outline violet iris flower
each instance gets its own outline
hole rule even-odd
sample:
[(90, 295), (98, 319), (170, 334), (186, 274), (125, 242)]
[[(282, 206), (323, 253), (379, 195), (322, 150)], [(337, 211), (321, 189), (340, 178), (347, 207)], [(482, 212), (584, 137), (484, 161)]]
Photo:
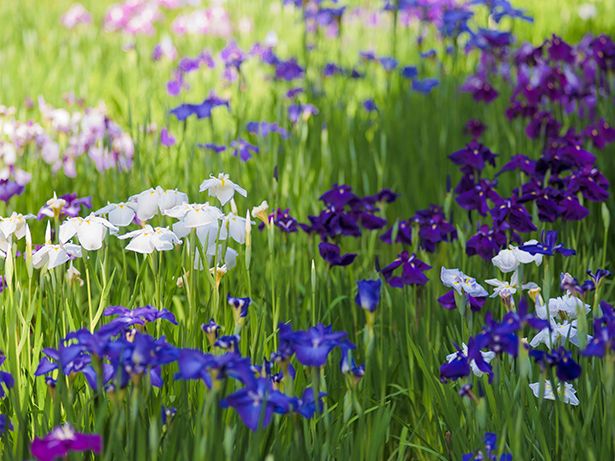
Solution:
[(24, 190), (24, 186), (17, 183), (11, 180), (7, 179), (2, 179), (0, 182), (0, 200), (4, 201), (5, 203), (9, 201), (12, 197), (16, 195), (20, 195)]
[(324, 366), (330, 353), (333, 349), (341, 347), (343, 344), (347, 344), (347, 332), (334, 332), (331, 325), (325, 326), (320, 323), (304, 331), (293, 331), (289, 325), (281, 324), (279, 335), (280, 341), (291, 348), (300, 363), (307, 366), (318, 367)]
[(292, 400), (280, 392), (273, 389), (270, 379), (259, 378), (252, 386), (248, 386), (228, 396), (221, 401), (222, 408), (232, 407), (237, 411), (242, 421), (250, 430), (255, 431), (260, 427), (264, 427), (268, 426), (274, 413), (281, 414), (288, 413), (291, 409)]
[(252, 154), (258, 154), (260, 151), (259, 147), (252, 144), (241, 138), (240, 138), (231, 142), (231, 147), (234, 156), (239, 158), (241, 161), (245, 162), (252, 158)]
[(499, 458), (497, 456), (497, 437), (495, 433), (486, 432), (485, 435), (485, 451), (479, 451), (475, 453), (467, 453), (462, 456), (462, 461), (512, 461), (512, 454), (506, 453), (501, 454)]
[(355, 299), (355, 303), (362, 308), (370, 312), (374, 312), (378, 306), (380, 301), (381, 283), (380, 278), (375, 280), (361, 280), (357, 281), (357, 293)]
[(558, 231), (543, 231), (541, 237), (541, 242), (537, 244), (523, 245), (519, 247), (520, 250), (525, 251), (533, 255), (540, 254), (552, 256), (554, 253), (558, 253), (564, 256), (571, 256), (576, 254), (575, 250), (564, 247), (562, 243), (557, 243)]
[(102, 449), (102, 436), (95, 434), (87, 434), (76, 432), (70, 425), (66, 424), (54, 429), (43, 438), (35, 438), (32, 442), (30, 448), (32, 455), (39, 461), (52, 461), (57, 459), (66, 457), (70, 452), (77, 452), (92, 451), (98, 455)]
[(578, 378), (581, 374), (582, 370), (580, 365), (573, 360), (571, 352), (562, 346), (552, 351), (546, 351), (535, 349), (530, 350), (529, 353), (530, 357), (544, 370), (553, 367), (555, 368), (558, 379), (569, 382)]
[[(406, 285), (425, 285), (429, 280), (424, 273), (432, 267), (419, 259), (414, 253), (410, 255), (407, 251), (403, 250), (394, 261), (382, 269), (381, 273), (385, 279), (392, 287), (401, 288)], [(395, 271), (401, 267), (401, 275), (395, 275)]]
[(183, 121), (194, 114), (199, 119), (211, 117), (212, 110), (217, 107), (224, 106), (230, 110), (230, 102), (213, 94), (202, 101), (200, 104), (182, 104), (171, 110), (170, 113), (174, 115), (179, 121)]
[(341, 254), (341, 250), (339, 246), (331, 243), (325, 242), (321, 242), (319, 245), (319, 252), (322, 258), (331, 266), (345, 266), (349, 265), (353, 262), (357, 255), (358, 254), (353, 253), (349, 253)]

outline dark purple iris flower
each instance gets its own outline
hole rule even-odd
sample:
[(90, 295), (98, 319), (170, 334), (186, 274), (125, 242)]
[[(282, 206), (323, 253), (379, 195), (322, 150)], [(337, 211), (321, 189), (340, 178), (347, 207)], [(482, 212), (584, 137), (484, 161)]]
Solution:
[(59, 458), (65, 458), (71, 452), (79, 452), (92, 451), (98, 455), (102, 449), (102, 436), (95, 434), (87, 434), (76, 432), (70, 425), (66, 424), (54, 429), (43, 438), (36, 438), (31, 442), (30, 450), (33, 456), (39, 461), (53, 461)]
[(249, 307), (251, 303), (251, 298), (247, 297), (243, 298), (237, 297), (233, 297), (229, 294), (227, 294), (227, 301), (230, 306), (238, 313), (238, 316), (243, 318), (247, 317)]
[(490, 261), (499, 251), (501, 249), (505, 247), (508, 241), (505, 231), (499, 227), (495, 226), (492, 228), (486, 225), (480, 225), (477, 232), (466, 242), (466, 255), (471, 256), (477, 254), (485, 260)]
[[(467, 184), (471, 187), (467, 190), (458, 192), (458, 194), (455, 200), (461, 207), (469, 211), (475, 210), (484, 217), (490, 209), (488, 201), (495, 203), (502, 200), (495, 188), (497, 182), (484, 179), (480, 179), (477, 183), (473, 184), (468, 181)], [(462, 184), (466, 187), (463, 178), (462, 180), (456, 189), (456, 193)]]
[(260, 378), (256, 380), (254, 384), (246, 387), (228, 396), (220, 402), (223, 408), (233, 407), (237, 412), (242, 421), (250, 430), (255, 431), (260, 427), (265, 427), (270, 423), (274, 413), (281, 414), (287, 414), (291, 409), (292, 399), (278, 391), (274, 390), (269, 379)]
[(531, 216), (524, 206), (520, 204), (515, 196), (513, 196), (509, 199), (502, 199), (495, 202), (495, 206), (490, 211), (495, 222), (500, 226), (505, 220), (512, 230), (524, 233), (531, 232), (537, 229), (535, 225), (533, 224)]
[(329, 265), (334, 266), (345, 266), (349, 265), (353, 262), (357, 255), (358, 254), (353, 253), (349, 253), (341, 254), (341, 250), (338, 245), (326, 242), (322, 241), (324, 242), (319, 243), (319, 252), (321, 256)]
[[(290, 214), (290, 210), (288, 208), (283, 210), (278, 208), (274, 213), (270, 214), (268, 218), (270, 223), (273, 223), (277, 227), (283, 232), (288, 233), (293, 233), (298, 231), (298, 223), (296, 219)], [(264, 229), (264, 223), (260, 223), (263, 225), (259, 225), (259, 229)]]
[(485, 132), (486, 128), (485, 124), (481, 121), (477, 119), (471, 119), (464, 125), (464, 133), (465, 133), (472, 137), (473, 140), (476, 140), (481, 137), (484, 132)]
[(557, 243), (558, 231), (543, 231), (541, 237), (541, 242), (537, 244), (523, 245), (518, 249), (525, 251), (533, 255), (540, 254), (551, 256), (555, 253), (558, 253), (564, 256), (571, 256), (576, 254), (575, 250), (564, 247), (562, 243)]
[(355, 303), (363, 309), (373, 312), (376, 310), (380, 301), (381, 283), (380, 278), (375, 280), (361, 280), (357, 281), (357, 293), (355, 299)]
[(496, 99), (499, 93), (486, 79), (478, 76), (469, 76), (461, 87), (461, 91), (470, 93), (475, 101), (482, 101), (489, 103)]
[(552, 39), (547, 42), (547, 49), (550, 59), (557, 61), (563, 61), (569, 63), (573, 63), (575, 59), (573, 47), (568, 44), (557, 35), (553, 34)]
[(507, 171), (514, 171), (518, 170), (529, 176), (534, 175), (536, 170), (536, 161), (531, 159), (526, 156), (521, 154), (517, 154), (512, 156), (510, 160), (502, 166), (497, 175), (499, 175)]
[(589, 356), (604, 357), (607, 352), (615, 350), (615, 309), (603, 299), (600, 303), (600, 309), (603, 315), (595, 318), (593, 324), (594, 335), (592, 340), (590, 341), (582, 352), (582, 355)]
[(465, 173), (480, 172), (485, 168), (486, 164), (495, 165), (496, 154), (495, 154), (485, 146), (476, 141), (472, 141), (462, 149), (461, 149), (449, 155), (449, 159), (455, 164), (461, 166), (461, 171)]
[[(429, 280), (424, 273), (432, 267), (419, 259), (414, 252), (411, 256), (406, 250), (403, 250), (394, 261), (382, 269), (381, 273), (385, 279), (392, 287), (401, 288), (406, 285), (425, 285)], [(395, 275), (396, 270), (401, 267), (401, 275)]]
[(298, 361), (305, 366), (318, 367), (324, 366), (330, 353), (335, 349), (349, 344), (347, 338), (347, 332), (334, 332), (331, 325), (327, 326), (319, 324), (304, 331), (293, 331), (289, 324), (281, 324), (279, 334), (280, 342), (289, 347), (294, 353)]
[(609, 144), (615, 142), (615, 128), (609, 125), (604, 119), (600, 119), (599, 121), (586, 127), (583, 133), (586, 139), (591, 141), (594, 146), (599, 149), (604, 149)]
[(458, 349), (455, 359), (449, 362), (444, 363), (440, 368), (440, 381), (443, 382), (454, 381), (470, 375), (471, 369), (469, 362), (468, 357), (464, 355), (462, 351)]
[(535, 349), (530, 350), (529, 353), (530, 357), (540, 366), (543, 371), (549, 368), (555, 367), (558, 379), (569, 382), (578, 378), (582, 371), (581, 367), (577, 362), (573, 360), (571, 352), (561, 346), (553, 351), (546, 351)]

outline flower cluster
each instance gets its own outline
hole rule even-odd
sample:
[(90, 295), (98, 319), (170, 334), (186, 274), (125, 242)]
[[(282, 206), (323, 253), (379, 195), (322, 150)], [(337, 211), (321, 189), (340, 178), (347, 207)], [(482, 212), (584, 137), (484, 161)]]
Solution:
[(386, 220), (376, 214), (379, 210), (377, 204), (381, 202), (390, 203), (396, 199), (396, 194), (385, 188), (377, 194), (360, 197), (353, 192), (350, 186), (336, 184), (328, 191), (321, 195), (320, 199), (326, 207), (316, 216), (308, 216), (310, 222), (299, 226), (309, 234), (318, 234), (321, 239), (319, 250), (322, 257), (332, 266), (344, 266), (352, 263), (356, 255), (351, 253), (341, 254), (340, 246), (328, 240), (338, 240), (341, 236), (360, 237), (363, 230), (373, 230), (382, 229), (386, 224)]

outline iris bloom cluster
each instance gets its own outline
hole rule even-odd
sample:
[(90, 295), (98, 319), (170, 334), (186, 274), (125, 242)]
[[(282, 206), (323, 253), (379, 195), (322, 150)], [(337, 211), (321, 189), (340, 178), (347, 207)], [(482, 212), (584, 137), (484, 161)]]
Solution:
[(386, 224), (386, 220), (376, 214), (379, 210), (377, 204), (381, 202), (393, 202), (396, 198), (396, 194), (385, 188), (377, 194), (360, 197), (353, 192), (350, 186), (344, 185), (334, 185), (333, 188), (321, 195), (320, 200), (324, 203), (325, 207), (317, 216), (308, 216), (310, 223), (299, 225), (306, 233), (319, 235), (321, 239), (319, 250), (322, 257), (332, 266), (343, 266), (351, 264), (357, 255), (352, 253), (342, 254), (338, 244), (330, 242), (330, 240), (336, 241), (342, 236), (358, 237), (362, 235), (363, 230), (373, 230), (382, 229)]
[[(585, 291), (571, 274), (562, 274), (560, 286), (564, 294), (544, 302), (537, 284), (531, 283), (524, 284), (519, 279), (523, 273), (520, 266), (533, 263), (540, 266), (544, 258), (558, 253), (566, 257), (576, 253), (557, 241), (557, 232), (548, 232), (543, 235), (541, 242), (531, 241), (519, 247), (514, 246), (500, 251), (492, 260), (493, 264), (503, 272), (513, 274), (510, 282), (495, 279), (487, 280), (488, 284), (495, 286), (494, 295), (499, 296), (508, 311), (500, 322), (496, 321), (490, 311), (486, 315), (486, 323), (480, 332), (446, 357), (446, 362), (440, 368), (440, 377), (443, 382), (464, 378), (473, 374), (477, 376), (488, 375), (490, 383), (494, 376), (493, 368), (490, 362), (498, 356), (504, 354), (516, 359), (523, 347), (528, 350), (527, 356), (536, 363), (545, 376), (549, 376), (552, 369), (560, 382), (556, 390), (549, 378), (530, 384), (530, 388), (536, 397), (553, 400), (559, 399), (572, 405), (579, 405), (575, 390), (571, 383), (581, 375), (582, 369), (568, 346), (582, 347), (580, 356), (604, 356), (612, 345), (612, 324), (613, 310), (607, 302), (601, 301), (602, 316), (594, 318), (594, 338), (580, 330), (577, 321), (580, 316), (584, 317), (591, 311), (590, 306), (584, 303)], [(455, 269), (442, 268), (442, 282), (453, 290), (440, 298), (439, 302), (447, 309), (455, 308), (464, 294), (466, 303), (482, 307), (484, 303), (471, 302), (472, 293), (486, 296), (487, 292), (472, 278)], [(610, 273), (599, 268), (595, 273), (588, 271), (591, 277), (585, 284), (589, 290), (596, 290)], [(522, 335), (526, 327), (536, 333), (529, 341)], [(535, 311), (531, 312), (527, 296), (518, 294), (527, 289)], [(462, 388), (461, 395), (470, 395), (468, 384)], [(514, 299), (517, 295), (520, 299), (517, 307)], [(542, 345), (547, 346), (547, 350), (538, 348)]]

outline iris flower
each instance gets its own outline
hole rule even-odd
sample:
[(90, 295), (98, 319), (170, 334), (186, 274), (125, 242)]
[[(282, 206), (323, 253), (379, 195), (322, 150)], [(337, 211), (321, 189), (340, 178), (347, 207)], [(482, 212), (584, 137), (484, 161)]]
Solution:
[(204, 180), (200, 186), (200, 192), (207, 191), (209, 195), (217, 198), (220, 202), (222, 206), (229, 202), (233, 197), (236, 192), (245, 197), (247, 196), (247, 191), (230, 180), (228, 174), (220, 173), (216, 178), (212, 174), (209, 179)]
[(98, 455), (102, 449), (102, 436), (95, 434), (87, 434), (76, 432), (70, 425), (66, 424), (54, 429), (43, 438), (35, 438), (31, 444), (30, 449), (33, 456), (39, 461), (52, 461), (57, 459), (66, 457), (70, 452), (77, 452), (92, 451)]

